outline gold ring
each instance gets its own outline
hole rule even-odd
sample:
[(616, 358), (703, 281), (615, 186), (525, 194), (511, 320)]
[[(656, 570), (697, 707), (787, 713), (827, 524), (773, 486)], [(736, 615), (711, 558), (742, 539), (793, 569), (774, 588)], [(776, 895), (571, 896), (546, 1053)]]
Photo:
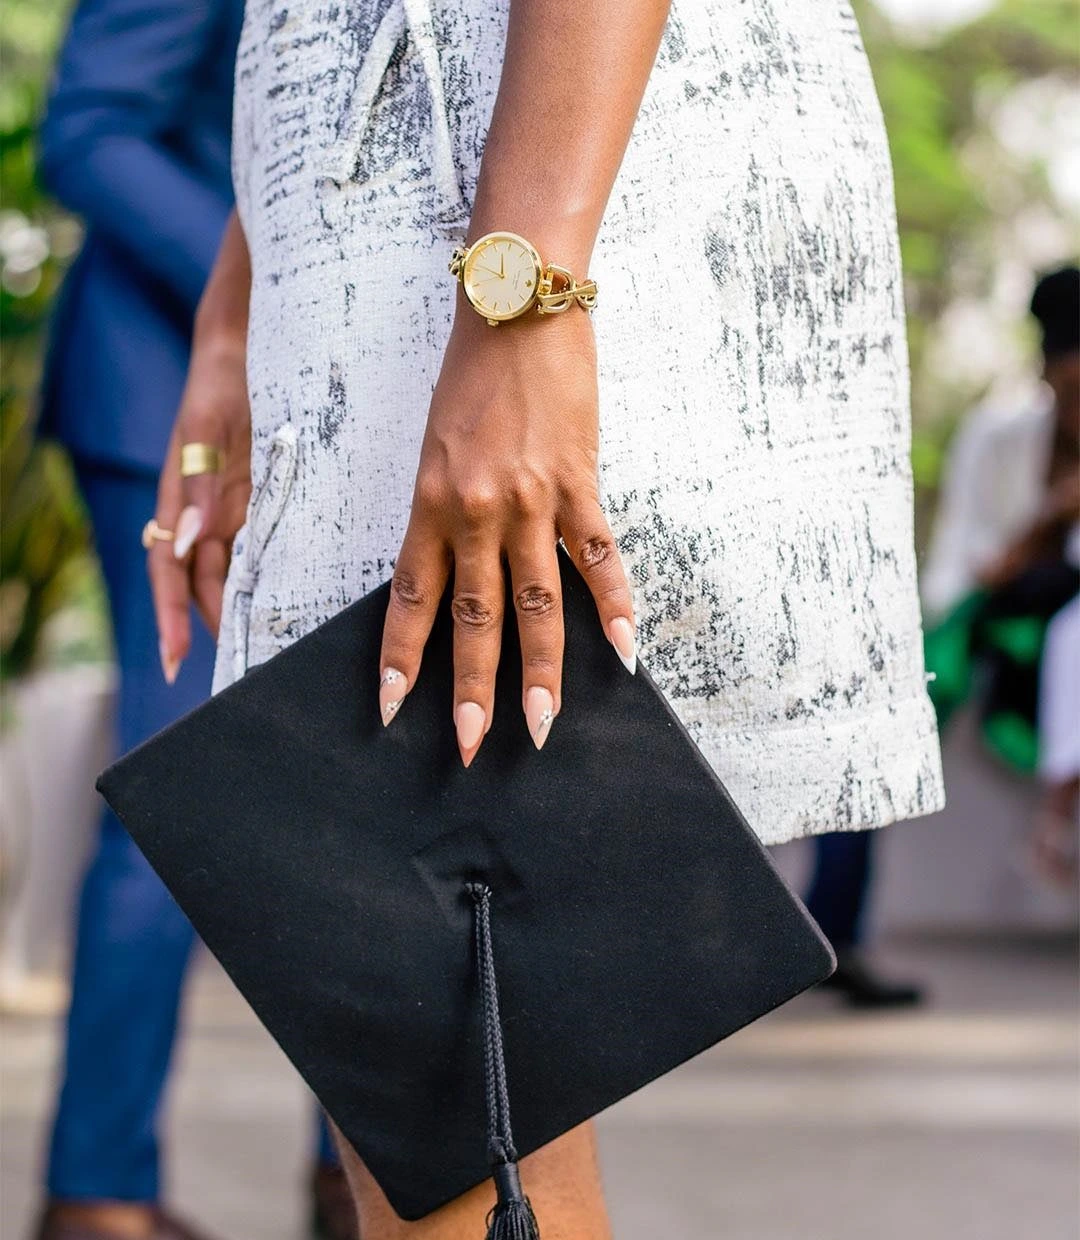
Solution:
[(224, 461), (223, 453), (217, 446), (199, 442), (181, 444), (180, 471), (182, 477), (221, 472)]
[(150, 550), (155, 541), (173, 541), (175, 536), (174, 531), (165, 529), (159, 526), (155, 518), (151, 518), (144, 525), (141, 536), (141, 543), (146, 550)]

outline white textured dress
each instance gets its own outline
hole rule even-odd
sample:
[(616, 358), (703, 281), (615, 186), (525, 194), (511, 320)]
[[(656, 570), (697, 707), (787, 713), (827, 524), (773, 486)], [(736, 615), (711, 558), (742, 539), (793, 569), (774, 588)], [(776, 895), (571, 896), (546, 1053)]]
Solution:
[[(676, 0), (589, 270), (602, 292), (595, 316), (601, 405), (600, 494), (634, 588), (640, 656), (766, 843), (839, 828), (866, 828), (939, 809), (943, 799), (937, 735), (925, 685), (912, 532), (908, 371), (891, 168), (879, 105), (853, 13), (843, 0)], [(451, 324), (456, 286), (446, 270), (450, 249), (463, 240), (503, 58), (509, 0), (248, 0), (237, 71), (234, 165), (238, 205), (254, 264), (248, 361), (253, 425), (252, 500), (230, 564), (214, 682), (215, 692), (388, 578), (404, 534), (428, 404)]]

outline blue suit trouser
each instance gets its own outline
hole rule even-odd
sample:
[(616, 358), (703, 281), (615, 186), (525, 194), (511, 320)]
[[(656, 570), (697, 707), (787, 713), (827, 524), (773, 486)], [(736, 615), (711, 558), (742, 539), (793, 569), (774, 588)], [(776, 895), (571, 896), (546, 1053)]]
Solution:
[[(99, 840), (84, 880), (80, 899), (63, 1079), (49, 1152), (47, 1183), (50, 1195), (58, 1199), (156, 1201), (160, 1192), (158, 1115), (175, 1039), (182, 986), (194, 941), (193, 929), (111, 810), (104, 810)], [(117, 741), (123, 753), (209, 696), (215, 644), (193, 612), (192, 647), (172, 687), (165, 683), (160, 666), (157, 632), (139, 532), (156, 504), (156, 479), (147, 473), (77, 462), (78, 480), (90, 513), (112, 613), (119, 678)], [(324, 1123), (320, 1122), (319, 1155), (326, 1161), (337, 1161)]]

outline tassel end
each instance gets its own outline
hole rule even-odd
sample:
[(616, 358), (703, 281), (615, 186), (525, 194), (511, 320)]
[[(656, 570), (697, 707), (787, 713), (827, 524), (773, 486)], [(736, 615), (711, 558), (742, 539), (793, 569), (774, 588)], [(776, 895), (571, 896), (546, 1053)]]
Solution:
[(535, 1217), (527, 1199), (519, 1202), (509, 1202), (504, 1205), (497, 1205), (491, 1215), (486, 1240), (540, 1240)]
[(497, 1202), (488, 1217), (488, 1228), (486, 1240), (540, 1240), (539, 1227), (530, 1203), (523, 1192), (516, 1162), (497, 1165), (493, 1170), (497, 1191)]

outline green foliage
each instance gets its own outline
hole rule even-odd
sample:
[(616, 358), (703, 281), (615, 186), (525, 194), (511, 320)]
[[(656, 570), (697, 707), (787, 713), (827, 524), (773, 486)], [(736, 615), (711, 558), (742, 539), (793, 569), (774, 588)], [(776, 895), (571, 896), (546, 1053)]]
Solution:
[(68, 643), (68, 655), (101, 655), (104, 646), (99, 585), (89, 551), (88, 529), (67, 458), (57, 445), (36, 440), (34, 432), (48, 314), (68, 259), (79, 245), (79, 226), (44, 197), (35, 174), (34, 137), (49, 71), (67, 7), (55, 0), (6, 0), (0, 47), (0, 180), (3, 198), (0, 222), (0, 323), (4, 348), (0, 391), (0, 679), (25, 672), (40, 654), (50, 623), (76, 600), (84, 600), (83, 611), (96, 619), (96, 639), (85, 630)]
[[(1039, 158), (1022, 159), (1002, 147), (990, 123), (994, 107), (1027, 81), (1053, 78), (1075, 89), (1080, 85), (1080, 7), (1072, 0), (1002, 0), (981, 18), (925, 41), (906, 40), (868, 0), (855, 2), (886, 122), (894, 166), (912, 365), (914, 427), (913, 460), (924, 533), (940, 476), (945, 448), (958, 420), (984, 392), (969, 379), (956, 377), (930, 352), (947, 310), (960, 298), (986, 299), (998, 272), (1003, 237), (1010, 220), (1038, 204), (1059, 218), (1063, 209), (1053, 202)], [(1028, 325), (1017, 322), (1017, 335), (1030, 341)]]

